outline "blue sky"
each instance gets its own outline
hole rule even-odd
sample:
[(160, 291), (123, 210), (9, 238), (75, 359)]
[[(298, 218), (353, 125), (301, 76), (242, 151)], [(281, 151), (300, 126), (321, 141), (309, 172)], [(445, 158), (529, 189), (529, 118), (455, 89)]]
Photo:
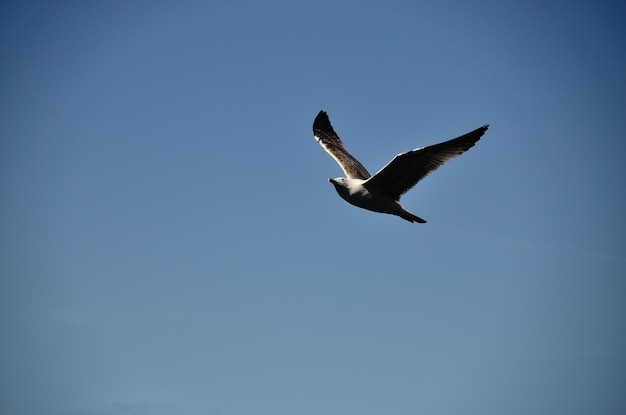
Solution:
[[(280, 1), (186, 2), (3, 2), (0, 8), (0, 198), (0, 339), (0, 411), (13, 414), (96, 415), (151, 415), (590, 414), (623, 414), (626, 410), (626, 195), (624, 189), (626, 65), (623, 55), (626, 15), (621, 2), (284, 2)], [(420, 225), (354, 208), (340, 199), (326, 178), (341, 176), (340, 169), (312, 138), (311, 122), (323, 108), (350, 151), (373, 173), (402, 151), (450, 139), (487, 123), (492, 126), (477, 146), (429, 176), (403, 197), (402, 204), (429, 223)]]

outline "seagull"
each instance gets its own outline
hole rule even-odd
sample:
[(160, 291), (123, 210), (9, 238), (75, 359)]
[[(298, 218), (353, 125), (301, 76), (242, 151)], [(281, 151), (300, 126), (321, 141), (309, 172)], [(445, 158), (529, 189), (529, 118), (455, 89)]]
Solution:
[(372, 177), (364, 166), (346, 150), (341, 140), (334, 130), (325, 111), (320, 111), (313, 123), (313, 133), (316, 140), (330, 156), (334, 158), (347, 177), (329, 178), (328, 181), (333, 184), (339, 196), (352, 205), (371, 211), (396, 215), (410, 222), (426, 223), (425, 220), (413, 214), (400, 205), (399, 198), (427, 175), (441, 166), (447, 161), (463, 153), (472, 147), (483, 135), (489, 126), (485, 125), (469, 133), (448, 141), (433, 145), (419, 148), (398, 154), (385, 166)]

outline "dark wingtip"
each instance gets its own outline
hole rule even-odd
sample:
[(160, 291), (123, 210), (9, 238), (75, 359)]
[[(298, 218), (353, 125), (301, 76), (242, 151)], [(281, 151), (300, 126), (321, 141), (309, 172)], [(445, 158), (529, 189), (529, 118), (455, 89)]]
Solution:
[(327, 114), (325, 111), (321, 110), (316, 117), (313, 124), (313, 130), (314, 132), (318, 130), (330, 134), (335, 134)]
[(490, 125), (486, 124), (469, 133), (461, 137), (466, 137), (471, 138), (473, 139), (473, 143), (469, 147), (464, 150), (465, 151), (470, 148), (485, 134), (489, 127), (489, 126)]

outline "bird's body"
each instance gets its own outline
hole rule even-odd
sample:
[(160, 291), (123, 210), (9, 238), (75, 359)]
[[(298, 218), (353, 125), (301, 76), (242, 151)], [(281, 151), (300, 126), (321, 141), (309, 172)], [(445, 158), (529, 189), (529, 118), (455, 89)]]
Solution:
[(378, 193), (375, 188), (371, 190), (366, 187), (367, 180), (343, 178), (328, 179), (334, 186), (338, 194), (345, 200), (352, 205), (376, 212), (392, 214), (399, 216), (411, 222), (415, 222), (425, 223), (425, 221), (409, 212), (401, 206), (398, 202), (383, 194)]
[(461, 154), (475, 144), (487, 129), (487, 124), (467, 134), (446, 142), (413, 150), (399, 154), (389, 163), (373, 176), (346, 150), (338, 136), (333, 129), (327, 115), (324, 111), (320, 111), (313, 124), (314, 137), (320, 144), (338, 163), (347, 177), (329, 179), (340, 196), (349, 203), (368, 210), (396, 215), (408, 221), (413, 222), (425, 223), (426, 221), (403, 208), (399, 203), (400, 196), (414, 186), (417, 182), (451, 158)]

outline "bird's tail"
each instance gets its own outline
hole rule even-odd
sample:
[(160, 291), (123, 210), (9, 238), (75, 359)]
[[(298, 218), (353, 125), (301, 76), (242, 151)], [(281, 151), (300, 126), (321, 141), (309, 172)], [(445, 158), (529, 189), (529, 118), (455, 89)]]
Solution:
[(403, 210), (401, 214), (399, 216), (408, 221), (412, 223), (415, 222), (421, 223), (425, 223), (427, 222), (423, 219), (405, 210)]

